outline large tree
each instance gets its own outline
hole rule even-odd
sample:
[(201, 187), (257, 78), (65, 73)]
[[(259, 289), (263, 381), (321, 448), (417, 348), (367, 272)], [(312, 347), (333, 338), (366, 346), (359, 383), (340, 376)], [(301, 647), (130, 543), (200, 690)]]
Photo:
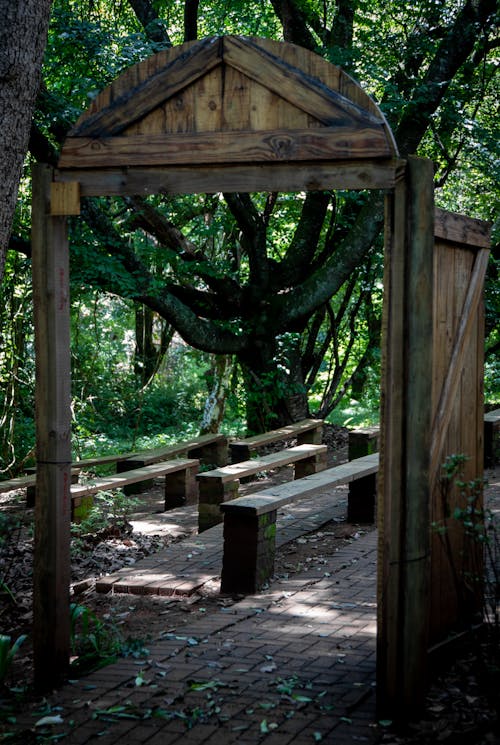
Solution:
[[(383, 220), (382, 197), (379, 193), (351, 195), (316, 192), (292, 199), (281, 195), (226, 194), (222, 197), (129, 199), (126, 204), (112, 203), (86, 202), (83, 210), (86, 227), (79, 229), (76, 242), (87, 246), (75, 263), (75, 277), (148, 306), (173, 325), (189, 344), (212, 353), (236, 355), (244, 371), (252, 428), (268, 426), (267, 412), (280, 422), (306, 413), (305, 380), (310, 384), (326, 351), (338, 348), (338, 323), (345, 316), (352, 340), (355, 336), (354, 319), (360, 311), (359, 298), (363, 300), (370, 344), (378, 333), (378, 323), (370, 304), (373, 294), (372, 273)], [(143, 24), (148, 45), (166, 45), (214, 31), (257, 33), (263, 29), (273, 34), (280, 26), (285, 39), (303, 45), (348, 69), (376, 97), (391, 123), (402, 157), (419, 152), (438, 158), (437, 182), (442, 186), (458, 166), (464, 141), (471, 131), (467, 119), (476, 115), (492, 90), (491, 50), (495, 47), (496, 9), (495, 0), (427, 0), (416, 5), (348, 0), (326, 3), (274, 0), (259, 17), (245, 18), (241, 4), (241, 19), (198, 16), (198, 2), (186, 2), (183, 14), (174, 20), (168, 3), (130, 0), (131, 18)], [(52, 125), (47, 127), (47, 97), (40, 103), (40, 125), (54, 142), (53, 107), (49, 106)], [(43, 139), (33, 138), (33, 152), (44, 158)], [(167, 18), (178, 31), (166, 34)], [(358, 289), (352, 284), (359, 274)]]
[(51, 0), (24, 0), (20, 3), (9, 0), (0, 0), (0, 175), (0, 283), (3, 276), (6, 252), (10, 234), (23, 162), (27, 152), (33, 109), (39, 86), (41, 66), (46, 43), (51, 4)]

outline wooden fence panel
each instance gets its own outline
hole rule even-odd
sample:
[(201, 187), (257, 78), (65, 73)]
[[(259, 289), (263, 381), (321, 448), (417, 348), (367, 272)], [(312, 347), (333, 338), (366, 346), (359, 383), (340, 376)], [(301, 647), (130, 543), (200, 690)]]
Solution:
[[(444, 639), (451, 630), (464, 625), (478, 607), (479, 599), (477, 579), (482, 576), (481, 552), (478, 543), (468, 539), (462, 522), (454, 517), (454, 509), (467, 507), (467, 499), (455, 484), (458, 476), (449, 481), (443, 478), (442, 465), (449, 456), (464, 455), (467, 459), (461, 468), (465, 482), (482, 478), (483, 446), (482, 414), (483, 410), (483, 363), (484, 321), (482, 293), (488, 255), (487, 249), (442, 240), (438, 237), (435, 242), (434, 259), (433, 396), (434, 426), (431, 459), (431, 595), (429, 641), (431, 645)], [(480, 491), (476, 507), (482, 509), (482, 495)]]

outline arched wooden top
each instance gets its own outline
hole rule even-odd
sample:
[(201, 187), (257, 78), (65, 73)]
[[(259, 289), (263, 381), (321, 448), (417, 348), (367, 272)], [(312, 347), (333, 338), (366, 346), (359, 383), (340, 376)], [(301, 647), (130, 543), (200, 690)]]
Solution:
[(90, 107), (77, 121), (63, 147), (58, 169), (159, 168), (284, 163), (321, 163), (388, 160), (397, 157), (397, 149), (391, 131), (378, 107), (353, 79), (340, 69), (307, 50), (285, 42), (237, 36), (222, 36), (187, 43), (161, 52), (127, 70), (98, 95)]

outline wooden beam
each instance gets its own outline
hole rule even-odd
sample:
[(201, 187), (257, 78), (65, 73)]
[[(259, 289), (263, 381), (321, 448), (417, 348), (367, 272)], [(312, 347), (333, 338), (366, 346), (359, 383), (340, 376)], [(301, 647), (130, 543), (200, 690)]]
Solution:
[(437, 208), (435, 210), (435, 237), (447, 241), (467, 246), (468, 247), (489, 248), (490, 244), (491, 224), (485, 221), (467, 217), (463, 215), (454, 213)]
[(403, 396), (405, 331), (404, 324), (406, 207), (406, 190), (404, 180), (399, 180), (393, 193), (386, 197), (384, 265), (384, 294), (382, 324), (381, 415), (380, 458), (377, 517), (378, 523), (377, 634), (377, 703), (380, 716), (392, 715), (392, 703), (397, 699), (399, 682), (398, 669), (398, 653), (395, 647), (400, 620), (399, 596), (403, 529), (401, 505), (403, 486), (404, 400)]
[(384, 288), (381, 465), (379, 481), (379, 552), (377, 669), (378, 713), (396, 719), (405, 719), (417, 712), (423, 701), (427, 650), (429, 551), (429, 483), (428, 472), (431, 420), (432, 311), (433, 231), (434, 214), (433, 166), (430, 161), (409, 158), (405, 185), (399, 183), (389, 204)]
[(428, 629), (430, 614), (429, 582), (430, 578), (430, 512), (429, 461), (431, 442), (432, 404), (433, 318), (434, 168), (433, 161), (410, 157), (408, 163), (407, 263), (405, 300), (406, 334), (405, 413), (405, 467), (404, 478), (405, 484), (403, 520), (404, 526), (400, 597), (402, 612), (399, 643), (400, 687), (395, 709), (399, 716), (411, 717), (420, 710), (424, 702), (427, 678)]
[(71, 169), (57, 171), (54, 178), (58, 181), (76, 181), (80, 183), (82, 197), (115, 195), (119, 196), (167, 193), (177, 194), (204, 193), (216, 193), (222, 191), (295, 191), (329, 189), (366, 189), (373, 188), (388, 189), (393, 188), (403, 161), (388, 160), (374, 163), (345, 162), (325, 163), (280, 163), (253, 165), (180, 166), (171, 168), (144, 168), (136, 167), (93, 170)]
[(134, 122), (142, 118), (155, 108), (218, 65), (222, 62), (220, 55), (220, 39), (210, 37), (195, 44), (164, 67), (114, 101), (108, 106), (87, 118), (80, 120), (70, 132), (71, 137), (76, 135), (94, 137), (117, 134)]
[(316, 78), (289, 64), (261, 47), (252, 39), (234, 36), (225, 37), (223, 54), (225, 62), (320, 121), (327, 126), (354, 125), (369, 128), (378, 126), (384, 123), (382, 119), (376, 117), (342, 95), (323, 84)]
[(489, 252), (488, 248), (481, 248), (476, 256), (468, 290), (465, 300), (459, 325), (455, 337), (447, 375), (444, 382), (432, 428), (432, 444), (430, 466), (431, 484), (434, 484), (439, 476), (444, 444), (453, 410), (453, 405), (462, 374), (470, 329), (473, 323), (477, 323), (477, 312), (482, 296), (489, 257)]
[(51, 210), (51, 215), (55, 216), (76, 215), (80, 215), (80, 184), (76, 182), (57, 183), (51, 182), (51, 196), (50, 200)]
[(141, 166), (163, 166), (268, 162), (328, 160), (386, 159), (391, 157), (382, 126), (368, 129), (341, 126), (295, 130), (283, 130), (252, 132), (222, 132), (195, 134), (190, 133), (122, 136), (97, 138), (71, 137), (66, 140), (58, 165), (62, 168), (99, 168)]
[(69, 666), (70, 642), (69, 589), (70, 583), (70, 498), (71, 442), (69, 316), (69, 265), (66, 224), (65, 218), (51, 216), (50, 196), (52, 179), (52, 169), (36, 164), (33, 168), (32, 252), (36, 363), (36, 410), (37, 494), (35, 513), (33, 628), (35, 683), (38, 690), (46, 692), (66, 679)]

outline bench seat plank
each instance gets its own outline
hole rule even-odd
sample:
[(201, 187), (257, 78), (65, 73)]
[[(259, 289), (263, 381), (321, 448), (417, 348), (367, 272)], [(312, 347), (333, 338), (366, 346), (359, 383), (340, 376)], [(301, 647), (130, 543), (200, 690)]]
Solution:
[(229, 443), (232, 463), (248, 459), (261, 447), (283, 440), (289, 440), (293, 438), (297, 438), (297, 444), (320, 444), (322, 436), (323, 420), (317, 419), (305, 419), (298, 422), (259, 435), (251, 436), (247, 438), (234, 440)]
[(77, 484), (71, 485), (71, 493), (72, 497), (81, 497), (97, 493), (99, 491), (103, 491), (121, 488), (123, 486), (173, 473), (191, 467), (195, 467), (199, 464), (198, 460), (192, 459), (176, 459), (171, 461), (161, 462), (106, 477), (99, 477), (86, 484)]
[(253, 514), (257, 516), (279, 508), (288, 503), (311, 495), (326, 488), (334, 488), (340, 485), (347, 484), (359, 478), (363, 478), (377, 473), (379, 465), (379, 454), (375, 453), (350, 462), (329, 468), (294, 481), (274, 486), (250, 495), (238, 498), (221, 504), (220, 508), (224, 513), (237, 511), (241, 513)]
[(31, 486), (35, 486), (36, 482), (36, 475), (30, 475), (18, 477), (0, 482), (0, 493), (3, 493), (17, 489), (24, 488)]
[(242, 478), (253, 475), (261, 471), (269, 470), (291, 464), (310, 456), (325, 453), (327, 452), (327, 445), (299, 445), (278, 452), (241, 462), (236, 463), (210, 471), (198, 474), (198, 480), (210, 479), (214, 479), (222, 483), (230, 482)]

